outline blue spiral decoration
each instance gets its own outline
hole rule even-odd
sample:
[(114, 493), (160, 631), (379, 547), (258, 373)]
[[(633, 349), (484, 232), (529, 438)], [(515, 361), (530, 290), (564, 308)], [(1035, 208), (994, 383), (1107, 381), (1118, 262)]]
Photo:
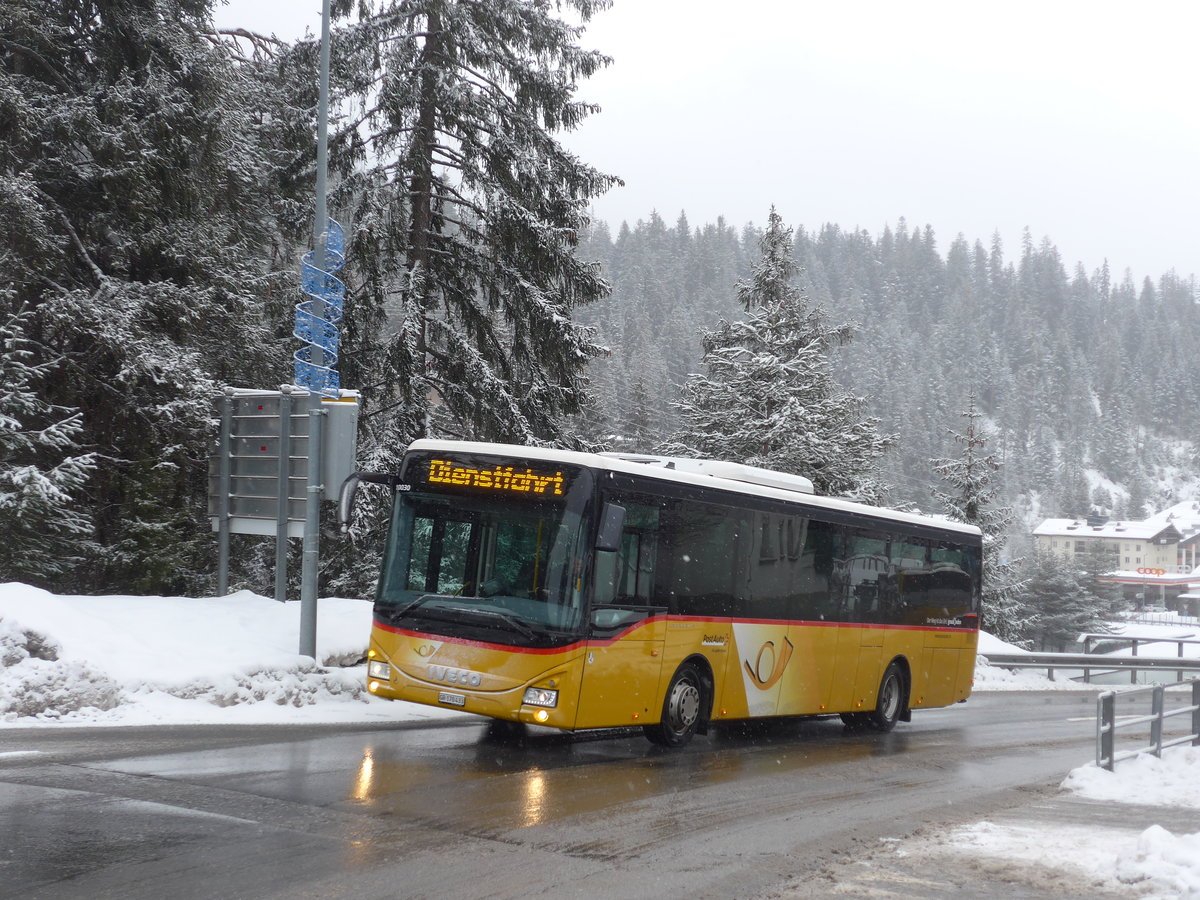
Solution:
[[(318, 268), (315, 263), (316, 251), (306, 252), (302, 258), (301, 288), (307, 298), (295, 306), (294, 336), (305, 345), (294, 353), (294, 379), (296, 385), (324, 396), (335, 397), (339, 395), (340, 379), (336, 367), (338, 359), (339, 332), (337, 327), (343, 316), (346, 285), (334, 275), (344, 267), (345, 238), (343, 228), (330, 218), (323, 238), (325, 243), (325, 269)], [(323, 301), (324, 316), (319, 317), (313, 312), (316, 299)], [(313, 359), (320, 350), (321, 365)]]

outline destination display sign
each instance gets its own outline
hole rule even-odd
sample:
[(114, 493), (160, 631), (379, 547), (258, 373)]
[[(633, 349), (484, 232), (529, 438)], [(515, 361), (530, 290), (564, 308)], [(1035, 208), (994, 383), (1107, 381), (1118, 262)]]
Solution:
[(569, 485), (569, 474), (551, 465), (543, 469), (521, 464), (514, 465), (501, 462), (491, 465), (469, 465), (464, 462), (442, 458), (431, 458), (428, 464), (427, 481), (430, 486), (453, 486), (483, 493), (502, 494), (517, 494), (548, 499), (552, 499), (564, 496)]

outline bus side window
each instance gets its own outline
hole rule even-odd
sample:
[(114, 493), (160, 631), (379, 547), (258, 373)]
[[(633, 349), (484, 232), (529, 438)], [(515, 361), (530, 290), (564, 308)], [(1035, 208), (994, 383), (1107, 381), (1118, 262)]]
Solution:
[(819, 520), (805, 521), (803, 532), (803, 543), (798, 549), (799, 556), (792, 578), (790, 598), (790, 614), (802, 619), (823, 620), (836, 618), (837, 607), (832, 584), (836, 558), (840, 552), (840, 532), (839, 527)]
[(619, 560), (619, 551), (597, 551), (595, 555), (594, 572), (594, 604), (599, 605), (609, 605), (615, 602), (617, 586), (617, 575)]
[(728, 616), (745, 615), (749, 591), (748, 556), (757, 532), (750, 513), (741, 509), (685, 499), (680, 505), (673, 526), (671, 553), (671, 588), (674, 593), (673, 612), (687, 615)]
[(595, 603), (599, 605), (619, 603), (649, 604), (652, 597), (657, 558), (659, 507), (633, 503), (623, 499), (618, 501), (626, 508), (625, 526), (619, 551), (597, 551), (595, 558)]
[(886, 534), (866, 529), (854, 528), (848, 530), (843, 574), (844, 580), (844, 605), (849, 621), (862, 622), (883, 622), (883, 610), (892, 573)]
[(657, 547), (655, 534), (644, 532), (624, 534), (625, 568), (622, 584), (622, 594), (635, 597), (640, 601), (649, 602), (652, 592)]
[(915, 537), (904, 540), (895, 539), (891, 542), (890, 553), (893, 569), (892, 592), (885, 610), (887, 622), (902, 624), (924, 624), (921, 611), (926, 604), (926, 595), (929, 583), (928, 544), (920, 539)]
[(978, 612), (976, 600), (979, 577), (977, 558), (960, 546), (949, 542), (939, 542), (931, 552), (933, 577), (930, 587), (930, 602), (942, 608), (949, 614), (964, 615), (971, 612)]

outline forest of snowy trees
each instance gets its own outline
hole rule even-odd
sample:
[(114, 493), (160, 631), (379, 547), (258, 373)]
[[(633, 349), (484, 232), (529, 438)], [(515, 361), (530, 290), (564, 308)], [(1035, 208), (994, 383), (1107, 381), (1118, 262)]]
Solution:
[[(608, 59), (577, 44), (582, 28), (522, 0), (338, 3), (333, 58), (332, 214), (347, 224), (347, 300), (340, 360), (342, 384), (363, 393), (359, 466), (385, 470), (420, 435), (723, 456), (807, 473), (823, 490), (938, 513), (974, 507), (965, 485), (997, 513), (959, 513), (993, 532), (992, 552), (1020, 553), (1028, 526), (1046, 515), (1140, 515), (1196, 488), (1200, 383), (1191, 370), (1200, 333), (1195, 280), (1167, 272), (1156, 280), (1066, 264), (1052, 245), (1028, 238), (1016, 250), (897, 222), (876, 232), (800, 228), (805, 210), (763, 210), (763, 224), (666, 222), (651, 210), (637, 223), (588, 222), (588, 204), (617, 180), (567, 153), (554, 137), (596, 111), (575, 92)], [(0, 16), (0, 577), (67, 591), (197, 593), (212, 590), (215, 557), (204, 503), (215, 397), (223, 386), (270, 388), (291, 380), (291, 305), (297, 301), (298, 257), (309, 241), (314, 160), (316, 46), (215, 30), (211, 0), (3, 0)], [(366, 595), (378, 563), (382, 511), (367, 502), (349, 540), (327, 541), (321, 591)], [(237, 547), (235, 583), (269, 592), (271, 561), (263, 542), (247, 538)], [(607, 0), (565, 0), (582, 23)], [(997, 609), (1012, 599), (1012, 580), (992, 585)], [(763, 415), (754, 420), (728, 406), (734, 393)]]
[[(951, 436), (972, 399), (993, 439), (989, 447), (1000, 463), (998, 502), (1015, 508), (1014, 533), (1018, 537), (1045, 516), (1085, 516), (1094, 510), (1134, 519), (1190, 495), (1200, 475), (1200, 447), (1197, 443), (1200, 383), (1193, 373), (1200, 328), (1195, 279), (1171, 273), (1136, 283), (1128, 272), (1114, 277), (1106, 261), (1089, 273), (1079, 264), (1069, 273), (1053, 244), (1026, 239), (1011, 259), (998, 239), (969, 241), (960, 234), (941, 247), (931, 227), (913, 228), (902, 220), (874, 235), (827, 224), (814, 233), (797, 227), (793, 250), (799, 286), (837, 322), (853, 325), (853, 340), (831, 352), (835, 373), (846, 392), (865, 399), (881, 433), (895, 440), (878, 465), (889, 503), (939, 511), (930, 460), (954, 454)], [(602, 222), (592, 230), (582, 251), (601, 262), (613, 285), (611, 297), (580, 312), (611, 352), (591, 365), (596, 400), (582, 426), (593, 439), (644, 450), (659, 445), (675, 431), (680, 388), (701, 365), (700, 335), (724, 320), (744, 318), (733, 286), (750, 272), (763, 231), (753, 225), (737, 229), (722, 221), (693, 227), (682, 213), (672, 227), (653, 212), (634, 225), (622, 224), (616, 235)]]
[[(271, 389), (292, 381), (292, 305), (298, 301), (298, 258), (309, 240), (314, 196), (317, 46), (312, 39), (293, 44), (212, 25), (213, 0), (3, 0), (0, 9), (0, 360), (5, 379), (0, 418), (0, 575), (55, 589), (172, 594), (212, 590), (213, 541), (204, 507), (214, 399), (225, 385)], [(347, 297), (339, 366), (342, 384), (363, 394), (359, 461), (363, 468), (388, 469), (412, 439), (426, 435), (556, 444), (575, 441), (569, 421), (586, 400), (585, 364), (602, 351), (572, 314), (609, 290), (598, 266), (574, 254), (589, 202), (615, 180), (566, 152), (554, 136), (595, 111), (575, 97), (576, 86), (609, 60), (577, 43), (583, 27), (557, 17), (568, 10), (583, 23), (608, 0), (567, 0), (554, 6), (513, 0), (380, 0), (337, 5), (332, 54), (331, 213), (347, 223)], [(323, 589), (366, 594), (378, 565), (381, 516), (368, 502), (350, 541), (328, 542)], [(246, 538), (237, 549), (235, 582), (262, 589), (271, 569), (259, 543)]]

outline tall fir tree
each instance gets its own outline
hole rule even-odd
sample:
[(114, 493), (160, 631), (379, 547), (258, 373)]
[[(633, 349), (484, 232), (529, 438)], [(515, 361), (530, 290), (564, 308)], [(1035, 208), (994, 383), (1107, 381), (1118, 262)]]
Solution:
[[(586, 408), (586, 363), (602, 352), (591, 329), (577, 323), (575, 313), (610, 290), (597, 265), (575, 252), (588, 224), (588, 203), (618, 180), (584, 163), (561, 144), (556, 134), (574, 129), (598, 107), (575, 98), (579, 83), (609, 63), (608, 57), (578, 44), (584, 29), (555, 15), (567, 11), (586, 24), (610, 0), (566, 0), (554, 4), (521, 0), (369, 0), (357, 6), (359, 22), (340, 29), (336, 69), (347, 114), (332, 145), (340, 177), (333, 204), (344, 209), (352, 223), (345, 273), (349, 283), (342, 362), (342, 383), (361, 387), (366, 398), (358, 464), (370, 469), (392, 471), (408, 442), (423, 436), (539, 445), (581, 445), (567, 422)], [(335, 587), (362, 592), (376, 567), (385, 513), (381, 497), (369, 496), (358, 508), (345, 565), (333, 561)]]
[(1019, 574), (1019, 561), (1005, 559), (1003, 553), (1014, 518), (1012, 507), (997, 505), (997, 477), (1002, 467), (994, 454), (984, 453), (988, 438), (979, 420), (983, 417), (976, 407), (976, 399), (972, 394), (962, 415), (967, 421), (963, 432), (949, 431), (959, 450), (958, 457), (931, 460), (932, 468), (947, 484), (947, 489), (934, 489), (934, 496), (951, 519), (979, 527), (983, 534), (983, 628), (1001, 639), (1019, 645), (1027, 644), (1037, 620), (1037, 613), (1027, 605), (1023, 596), (1024, 582)]
[[(181, 592), (209, 589), (213, 554), (204, 505), (212, 399), (224, 383), (278, 384), (286, 370), (284, 349), (262, 307), (270, 294), (282, 295), (283, 279), (271, 260), (290, 256), (287, 171), (296, 169), (295, 122), (311, 134), (311, 121), (280, 100), (273, 72), (238, 53), (210, 25), (210, 0), (70, 0), (9, 0), (0, 6), (0, 322), (24, 310), (29, 366), (56, 365), (56, 377), (39, 380), (39, 399), (65, 421), (78, 422), (77, 444), (103, 461), (72, 494), (72, 515), (86, 521), (90, 534), (81, 562), (51, 579), (30, 571), (22, 576), (46, 586), (75, 590)], [(48, 472), (77, 454), (70, 446), (41, 446), (35, 465)]]
[[(551, 4), (508, 0), (384, 0), (364, 5), (360, 23), (347, 30), (343, 43), (351, 60), (370, 70), (360, 98), (368, 110), (344, 130), (339, 143), (362, 165), (344, 179), (339, 194), (356, 225), (348, 256), (353, 316), (372, 319), (351, 354), (348, 382), (367, 385), (378, 400), (372, 413), (373, 444), (400, 447), (416, 437), (436, 435), (540, 444), (567, 442), (563, 418), (578, 411), (585, 391), (584, 367), (599, 351), (589, 332), (572, 321), (573, 310), (607, 294), (598, 265), (581, 261), (575, 251), (586, 222), (587, 203), (617, 180), (583, 163), (556, 140), (555, 133), (576, 128), (597, 107), (574, 98), (578, 84), (610, 61), (601, 54), (578, 46), (582, 29), (555, 17)], [(567, 0), (557, 6), (572, 10), (586, 23), (608, 0)]]
[(830, 352), (851, 340), (851, 325), (830, 325), (823, 309), (812, 302), (795, 283), (797, 269), (792, 256), (792, 234), (773, 207), (760, 242), (761, 257), (753, 266), (751, 277), (737, 284), (736, 292), (747, 318), (722, 324), (703, 336), (705, 374), (691, 375), (685, 383), (677, 405), (681, 425), (665, 447), (668, 452), (730, 460), (807, 476), (820, 492), (876, 500), (883, 493), (874, 468), (890, 442), (878, 433), (877, 420), (863, 415), (864, 400), (846, 394), (832, 379)]

